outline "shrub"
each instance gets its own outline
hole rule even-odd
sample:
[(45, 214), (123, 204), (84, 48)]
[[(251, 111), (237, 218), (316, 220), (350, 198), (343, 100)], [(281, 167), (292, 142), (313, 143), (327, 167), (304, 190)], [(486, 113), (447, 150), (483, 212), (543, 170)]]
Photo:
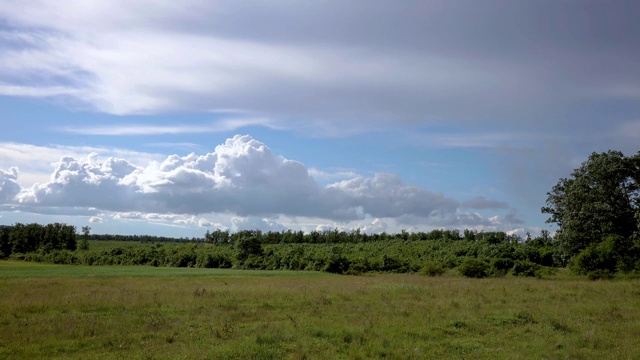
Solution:
[(366, 272), (370, 271), (370, 265), (367, 260), (368, 259), (356, 259), (350, 262), (352, 263), (350, 264), (348, 273), (351, 275), (357, 275)]
[(614, 274), (617, 270), (619, 259), (620, 261), (619, 251), (624, 251), (624, 249), (618, 248), (617, 243), (621, 242), (618, 236), (608, 236), (604, 241), (591, 245), (583, 250), (574, 257), (570, 265), (570, 269), (577, 274), (586, 274), (598, 270), (606, 270)]
[(484, 261), (474, 258), (470, 258), (465, 260), (459, 265), (458, 270), (460, 274), (466, 277), (475, 278), (483, 278), (488, 275), (489, 265)]
[(350, 264), (349, 260), (343, 256), (333, 254), (326, 262), (323, 271), (332, 273), (343, 274), (349, 270)]
[(382, 258), (382, 270), (384, 271), (395, 272), (403, 272), (402, 270), (406, 267), (406, 263), (400, 261), (394, 257), (389, 256), (385, 253)]
[(541, 269), (539, 265), (529, 261), (517, 261), (514, 265), (512, 271), (513, 275), (518, 276), (534, 277), (538, 275), (538, 271)]
[(512, 259), (504, 258), (496, 258), (491, 260), (490, 265), (490, 273), (495, 276), (502, 276), (507, 275), (508, 271), (512, 269), (514, 265), (514, 261)]
[(227, 268), (231, 267), (232, 263), (231, 259), (226, 258), (225, 256), (219, 254), (203, 253), (198, 255), (196, 265), (196, 267), (207, 268)]
[(437, 276), (441, 275), (445, 272), (445, 268), (438, 262), (434, 261), (426, 261), (420, 270), (420, 274), (422, 275), (431, 276)]

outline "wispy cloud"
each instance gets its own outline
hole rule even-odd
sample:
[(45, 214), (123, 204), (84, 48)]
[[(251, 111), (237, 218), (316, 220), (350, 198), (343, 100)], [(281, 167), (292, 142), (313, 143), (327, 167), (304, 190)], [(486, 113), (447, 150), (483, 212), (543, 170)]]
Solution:
[[(579, 2), (508, 4), (498, 1), (442, 4), (436, 7), (412, 0), (401, 8), (393, 4), (331, 1), (320, 5), (294, 6), (287, 2), (251, 3), (220, 1), (214, 5), (184, 0), (179, 6), (161, 0), (142, 13), (139, 4), (121, 0), (95, 1), (83, 7), (70, 0), (42, 1), (28, 3), (4, 1), (0, 6), (0, 19), (10, 27), (0, 35), (0, 82), (4, 83), (0, 92), (17, 96), (70, 96), (98, 111), (114, 114), (150, 114), (166, 112), (200, 112), (235, 109), (278, 118), (292, 127), (311, 123), (327, 130), (341, 125), (345, 132), (366, 122), (369, 126), (446, 122), (463, 126), (480, 123), (512, 129), (528, 124), (529, 129), (541, 124), (555, 131), (566, 130), (562, 120), (566, 114), (578, 114), (584, 101), (615, 101), (637, 98), (640, 73), (636, 67), (640, 54), (635, 48), (640, 27), (624, 6), (601, 7)], [(588, 24), (572, 14), (575, 7), (594, 20)], [(191, 131), (176, 129), (149, 129), (153, 131)], [(604, 20), (616, 18), (616, 27)], [(130, 133), (143, 131), (132, 127)]]
[(112, 124), (100, 126), (64, 127), (57, 129), (60, 131), (85, 135), (116, 136), (134, 136), (157, 135), (183, 134), (198, 133), (210, 133), (234, 131), (249, 126), (259, 126), (272, 127), (271, 122), (265, 118), (236, 118), (218, 120), (205, 125), (146, 125), (118, 124)]

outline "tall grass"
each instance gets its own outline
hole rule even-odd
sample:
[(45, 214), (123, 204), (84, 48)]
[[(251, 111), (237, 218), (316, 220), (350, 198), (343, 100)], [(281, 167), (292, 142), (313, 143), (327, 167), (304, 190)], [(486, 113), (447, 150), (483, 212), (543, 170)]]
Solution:
[[(50, 276), (40, 277), (28, 272), (19, 277), (21, 263), (0, 262), (0, 274), (15, 266), (14, 276), (0, 278), (0, 358), (21, 359), (108, 359), (123, 358), (146, 359), (340, 359), (389, 358), (393, 359), (458, 358), (489, 359), (501, 358), (518, 359), (630, 359), (639, 357), (638, 342), (640, 335), (640, 284), (638, 280), (590, 281), (572, 277), (563, 272), (553, 279), (516, 278), (466, 279), (448, 273), (438, 277), (403, 274), (382, 274), (371, 276), (316, 275), (312, 273), (286, 273), (262, 272), (210, 273), (192, 277), (168, 275), (163, 268), (135, 267), (159, 272), (142, 276), (85, 277), (80, 266), (48, 268)], [(75, 277), (64, 271), (78, 271)]]

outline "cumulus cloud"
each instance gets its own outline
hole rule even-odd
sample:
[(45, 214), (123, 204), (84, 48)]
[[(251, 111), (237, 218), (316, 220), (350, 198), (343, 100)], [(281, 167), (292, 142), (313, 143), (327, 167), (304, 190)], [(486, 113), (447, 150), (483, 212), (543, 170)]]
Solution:
[(13, 167), (6, 171), (0, 169), (0, 201), (4, 203), (11, 202), (16, 195), (20, 192), (20, 186), (17, 181), (18, 176), (19, 172), (17, 167)]
[(454, 200), (446, 197), (442, 194), (430, 191), (416, 186), (404, 184), (401, 178), (393, 174), (376, 174), (371, 178), (359, 177), (329, 185), (329, 189), (345, 195), (345, 205), (347, 209), (355, 214), (360, 213), (366, 214), (376, 217), (397, 217), (405, 215), (411, 215), (425, 217), (455, 212), (459, 204)]
[[(81, 4), (70, 0), (0, 1), (0, 95), (46, 99), (64, 107), (113, 114), (205, 113), (222, 119), (207, 128), (200, 123), (170, 126), (146, 123), (72, 125), (57, 130), (96, 136), (126, 136), (232, 131), (248, 125), (330, 136), (375, 130), (404, 129), (403, 140), (415, 146), (503, 151), (496, 172), (502, 172), (511, 204), (535, 204), (560, 176), (566, 176), (572, 167), (569, 158), (585, 159), (591, 151), (604, 151), (613, 146), (627, 153), (637, 151), (640, 105), (640, 24), (637, 20), (638, 3), (623, 1), (605, 5), (597, 1), (438, 1), (374, 2), (359, 0), (294, 4), (289, 1), (171, 1), (137, 2), (122, 0), (92, 0)], [(116, 193), (131, 200), (129, 210), (159, 206), (162, 211), (233, 211), (243, 215), (302, 212), (309, 216), (348, 219), (372, 212), (381, 216), (386, 212), (350, 199), (336, 208), (321, 201), (353, 190), (323, 187), (339, 180), (352, 181), (356, 176), (307, 171), (319, 183), (296, 189), (300, 194), (320, 196), (313, 211), (303, 202), (270, 205), (267, 201), (249, 206), (250, 190), (227, 195), (221, 186), (204, 197), (192, 198), (198, 209), (179, 200), (189, 191), (177, 190), (178, 178), (165, 178), (161, 169), (154, 170), (129, 156), (107, 155), (105, 149), (70, 154), (77, 160), (94, 151), (106, 156), (125, 159), (143, 169), (114, 186), (111, 190), (133, 189), (134, 193)], [(18, 182), (23, 186), (47, 182), (38, 168), (25, 168), (35, 158), (53, 162), (62, 158), (57, 152), (53, 161), (25, 150)], [(206, 186), (213, 181), (194, 169), (181, 168), (171, 175)], [(172, 200), (162, 196), (170, 189), (178, 191)], [(217, 208), (201, 203), (206, 199), (216, 199)], [(59, 184), (56, 192), (70, 191), (70, 185)], [(0, 168), (7, 169), (15, 164), (4, 164), (0, 150)], [(108, 208), (120, 209), (115, 198)]]
[(267, 218), (262, 218), (254, 216), (247, 217), (233, 217), (231, 220), (232, 225), (230, 230), (234, 231), (244, 230), (248, 229), (266, 231), (274, 231), (278, 232), (283, 231), (288, 229), (287, 227), (275, 220)]
[(386, 232), (388, 227), (384, 220), (380, 219), (381, 218), (377, 218), (372, 220), (369, 224), (365, 225), (362, 229), (363, 232), (369, 234), (379, 233)]
[(160, 154), (146, 153), (122, 149), (93, 146), (71, 146), (59, 145), (41, 146), (29, 144), (10, 142), (0, 142), (0, 169), (9, 168), (17, 164), (20, 166), (20, 175), (17, 181), (23, 186), (30, 186), (36, 183), (43, 183), (49, 181), (51, 174), (51, 164), (59, 162), (61, 158), (76, 158), (74, 159), (86, 158), (87, 154), (95, 153), (107, 158), (125, 159), (132, 163), (144, 164), (164, 158)]
[(72, 157), (64, 157), (54, 164), (54, 170), (48, 182), (41, 184), (36, 184), (29, 188), (24, 189), (18, 196), (19, 203), (26, 205), (32, 205), (55, 207), (94, 207), (106, 210), (124, 210), (132, 205), (130, 200), (136, 190), (120, 183), (121, 179), (133, 172), (137, 168), (125, 160), (110, 158), (101, 163), (97, 162), (95, 152), (85, 158), (78, 160)]
[[(376, 174), (372, 177), (356, 177), (327, 185), (317, 183), (302, 163), (273, 154), (267, 145), (247, 135), (236, 135), (215, 148), (214, 152), (198, 155), (193, 153), (185, 156), (171, 155), (160, 161), (153, 161), (145, 165), (134, 164), (125, 159), (110, 157), (103, 160), (99, 154), (93, 152), (82, 158), (66, 156), (53, 164), (53, 170), (48, 181), (21, 188), (17, 183), (18, 168), (1, 172), (3, 203), (18, 206), (33, 212), (84, 213), (97, 219), (99, 210), (115, 212), (114, 220), (166, 221), (208, 227), (221, 225), (196, 216), (202, 214), (220, 213), (238, 216), (231, 227), (254, 226), (265, 229), (279, 229), (284, 227), (273, 219), (281, 215), (295, 218), (305, 217), (330, 220), (344, 223), (369, 218), (394, 218), (411, 217), (425, 221), (455, 216), (459, 203), (443, 194), (405, 183), (395, 174)], [(383, 220), (374, 220), (367, 228), (385, 229)]]

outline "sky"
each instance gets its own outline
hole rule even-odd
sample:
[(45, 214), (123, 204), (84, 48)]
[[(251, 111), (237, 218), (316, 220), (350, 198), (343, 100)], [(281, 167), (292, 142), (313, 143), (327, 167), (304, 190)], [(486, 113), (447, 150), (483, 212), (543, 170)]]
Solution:
[(640, 7), (638, 1), (552, 0), (312, 1), (162, 1), (90, 0), (20, 1), (0, 1), (0, 224), (61, 222), (80, 227), (89, 225), (94, 233), (197, 237), (216, 229), (304, 230), (358, 229), (368, 233), (452, 229), (534, 234), (555, 228), (540, 211), (552, 187), (595, 152), (618, 150), (630, 156), (640, 151)]

